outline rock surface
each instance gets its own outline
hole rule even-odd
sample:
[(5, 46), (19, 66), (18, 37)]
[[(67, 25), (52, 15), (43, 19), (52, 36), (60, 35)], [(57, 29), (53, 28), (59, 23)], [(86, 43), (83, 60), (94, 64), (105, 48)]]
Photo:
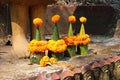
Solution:
[[(41, 75), (41, 73), (44, 78), (51, 79), (51, 75), (56, 77), (57, 78), (61, 77), (57, 75), (62, 72), (62, 71), (74, 68), (74, 66), (70, 65), (63, 65), (63, 66), (59, 64), (59, 66), (54, 65), (45, 67), (39, 67), (41, 66), (36, 64), (30, 65), (29, 64), (29, 59), (19, 59), (15, 56), (13, 54), (14, 52), (11, 46), (0, 46), (0, 80), (40, 80)], [(90, 55), (99, 55), (102, 53), (104, 55), (107, 53), (112, 52), (118, 53), (120, 50), (119, 46), (120, 48), (119, 42), (120, 44), (119, 40), (113, 39), (101, 40), (97, 39), (92, 41), (94, 42), (89, 45), (89, 49), (94, 49), (92, 50), (98, 52), (98, 54), (89, 54), (88, 57), (90, 57)], [(86, 62), (93, 63), (91, 62), (98, 58), (98, 59), (102, 59), (100, 58), (103, 57), (103, 56), (98, 56), (100, 57), (96, 56), (96, 58), (95, 59), (89, 58), (92, 60), (88, 60), (86, 57), (82, 56), (80, 61), (80, 58), (76, 63), (78, 62), (79, 64), (78, 66), (84, 65), (85, 66), (81, 69), (84, 69), (81, 71), (85, 72), (84, 68), (91, 68), (86, 66), (88, 65), (86, 65), (81, 63), (83, 59)], [(70, 62), (71, 64), (75, 62), (73, 61), (76, 61), (76, 58), (72, 58)], [(102, 62), (106, 62), (103, 64), (109, 64), (110, 59), (109, 61), (108, 59)], [(68, 62), (64, 61), (64, 63), (69, 63), (69, 60)], [(115, 59), (111, 59), (114, 61), (115, 61)], [(91, 67), (96, 67), (97, 66), (93, 66)], [(106, 56), (104, 56), (104, 57), (108, 57)], [(96, 65), (96, 63), (93, 64)], [(54, 73), (56, 74), (53, 74)]]

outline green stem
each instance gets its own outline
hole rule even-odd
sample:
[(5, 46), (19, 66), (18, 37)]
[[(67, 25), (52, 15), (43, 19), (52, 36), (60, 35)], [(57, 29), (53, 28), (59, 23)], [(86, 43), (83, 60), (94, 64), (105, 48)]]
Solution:
[(40, 38), (41, 40), (40, 33), (39, 27), (36, 27), (36, 34), (35, 38), (36, 40), (40, 40)]

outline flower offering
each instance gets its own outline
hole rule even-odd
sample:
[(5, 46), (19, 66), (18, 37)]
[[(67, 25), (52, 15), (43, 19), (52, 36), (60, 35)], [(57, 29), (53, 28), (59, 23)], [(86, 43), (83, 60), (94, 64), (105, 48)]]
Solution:
[(36, 30), (35, 39), (34, 39), (31, 41), (30, 42), (28, 45), (28, 49), (30, 53), (30, 61), (31, 63), (35, 63), (39, 64), (40, 59), (45, 55), (45, 51), (47, 50), (47, 42), (43, 40), (41, 40), (40, 31), (39, 27), (41, 27), (43, 23), (42, 19), (40, 18), (35, 18), (33, 21), (34, 26), (35, 24)]
[(72, 15), (73, 16), (69, 16), (68, 19), (69, 25), (68, 36), (66, 36), (65, 35), (64, 40), (67, 45), (67, 51), (70, 57), (76, 56), (75, 55), (76, 51), (76, 47), (74, 43), (75, 36), (73, 34), (72, 24), (76, 22), (76, 17)]
[(88, 54), (88, 43), (90, 42), (90, 38), (88, 34), (85, 33), (84, 23), (88, 22), (87, 21), (87, 18), (82, 16), (82, 17), (79, 18), (80, 22), (81, 22), (81, 26), (80, 33), (76, 35), (75, 44), (75, 45), (79, 45), (80, 50), (80, 54), (84, 55), (82, 54)]

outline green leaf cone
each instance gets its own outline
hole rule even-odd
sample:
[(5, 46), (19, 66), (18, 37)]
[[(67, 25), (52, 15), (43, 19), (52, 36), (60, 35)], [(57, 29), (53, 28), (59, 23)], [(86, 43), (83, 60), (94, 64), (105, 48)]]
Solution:
[[(88, 54), (88, 45), (80, 45), (80, 53), (81, 55)], [(85, 35), (84, 23), (83, 25), (83, 23), (81, 24), (80, 35)]]
[[(39, 64), (40, 59), (41, 55), (40, 57), (41, 53), (40, 52), (36, 52), (33, 56), (31, 53), (30, 58), (30, 62), (33, 63)], [(37, 25), (36, 30), (35, 38), (38, 42), (41, 38), (40, 33), (39, 26), (38, 27)]]
[(57, 60), (57, 61), (65, 59), (64, 58), (64, 53), (52, 53), (52, 57), (56, 58)]
[(83, 25), (83, 23), (81, 24), (80, 35), (85, 35), (84, 23)]
[[(59, 40), (59, 34), (58, 30), (57, 23), (54, 25), (54, 32), (53, 30), (52, 40), (56, 40), (55, 41)], [(63, 59), (64, 57), (64, 53), (52, 53), (52, 57), (56, 58), (58, 61)]]
[(52, 36), (52, 40), (53, 40), (57, 41), (59, 38), (59, 34), (57, 24), (55, 24), (54, 27), (53, 35)]
[[(68, 52), (70, 57), (71, 57), (75, 56), (76, 50), (76, 46), (68, 46), (67, 49)], [(72, 22), (71, 24), (70, 22), (68, 33), (69, 38), (70, 36), (74, 36), (73, 35)]]
[(68, 46), (67, 49), (68, 52), (70, 57), (72, 57), (76, 55), (75, 52), (76, 54), (76, 46)]
[(68, 32), (68, 36), (73, 36), (73, 34), (72, 23), (70, 23)]
[(88, 54), (88, 45), (80, 45), (80, 54), (83, 55)]
[(36, 27), (36, 33), (35, 38), (36, 40), (40, 40), (41, 39), (39, 27)]
[(40, 53), (35, 53), (33, 56), (31, 53), (30, 58), (30, 62), (33, 63), (39, 64), (40, 58)]

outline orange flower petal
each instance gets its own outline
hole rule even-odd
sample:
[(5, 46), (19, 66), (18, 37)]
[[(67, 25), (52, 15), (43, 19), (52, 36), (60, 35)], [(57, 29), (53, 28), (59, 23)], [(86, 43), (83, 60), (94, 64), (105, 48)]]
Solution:
[(33, 24), (36, 26), (42, 26), (43, 22), (41, 18), (36, 18), (33, 20)]
[(57, 14), (53, 16), (51, 20), (52, 20), (53, 23), (57, 23), (60, 19), (60, 16)]
[(68, 19), (69, 22), (74, 23), (76, 22), (76, 17), (74, 16), (69, 16)]
[(80, 22), (85, 23), (87, 22), (87, 18), (82, 16), (82, 17), (79, 18)]

